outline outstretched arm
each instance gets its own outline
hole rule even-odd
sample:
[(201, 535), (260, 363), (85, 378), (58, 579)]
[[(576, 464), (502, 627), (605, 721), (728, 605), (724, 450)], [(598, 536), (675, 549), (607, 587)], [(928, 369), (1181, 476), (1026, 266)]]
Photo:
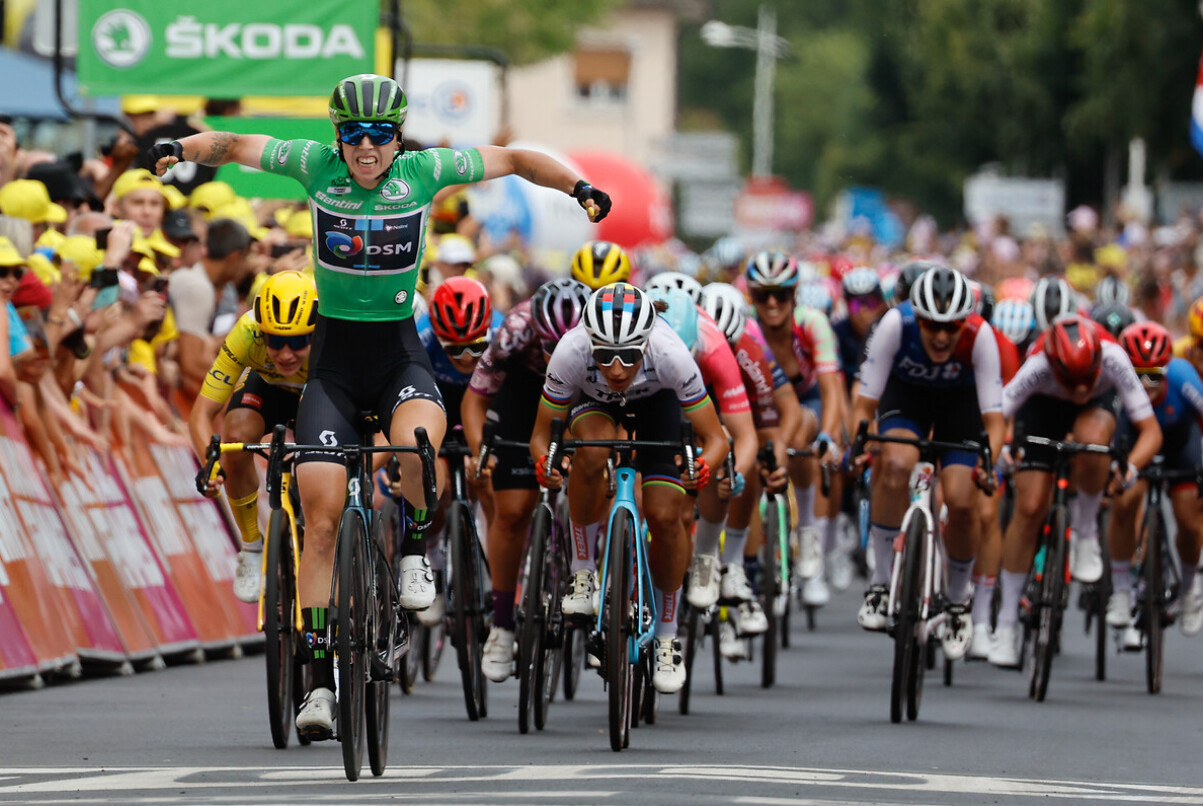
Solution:
[(160, 144), (151, 149), (152, 156), (156, 157), (155, 172), (161, 176), (173, 165), (181, 161), (190, 161), (214, 167), (234, 163), (258, 169), (263, 151), (271, 138), (266, 135), (251, 135), (211, 131), (189, 136), (175, 142), (180, 145), (180, 154), (173, 153), (174, 143)]
[(535, 184), (561, 191), (577, 199), (593, 221), (599, 221), (608, 214), (611, 204), (609, 196), (578, 177), (574, 171), (552, 157), (537, 151), (496, 146), (479, 146), (478, 150), (482, 158), (485, 180), (513, 174), (521, 177)]

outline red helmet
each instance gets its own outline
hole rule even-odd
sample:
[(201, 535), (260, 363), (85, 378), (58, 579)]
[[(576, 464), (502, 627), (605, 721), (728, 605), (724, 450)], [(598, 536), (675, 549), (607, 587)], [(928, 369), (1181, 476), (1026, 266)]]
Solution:
[(1045, 334), (1044, 349), (1050, 366), (1058, 380), (1067, 387), (1073, 387), (1080, 384), (1093, 385), (1098, 376), (1101, 367), (1102, 347), (1100, 340), (1091, 322), (1078, 315), (1069, 315), (1057, 319)]
[(1167, 366), (1172, 357), (1172, 346), (1170, 333), (1161, 325), (1147, 320), (1129, 325), (1120, 333), (1119, 340), (1135, 368), (1155, 368)]
[(429, 314), (432, 331), (440, 342), (459, 344), (481, 341), (488, 336), (492, 318), (492, 312), (487, 290), (480, 282), (463, 276), (447, 278), (436, 290), (431, 300)]

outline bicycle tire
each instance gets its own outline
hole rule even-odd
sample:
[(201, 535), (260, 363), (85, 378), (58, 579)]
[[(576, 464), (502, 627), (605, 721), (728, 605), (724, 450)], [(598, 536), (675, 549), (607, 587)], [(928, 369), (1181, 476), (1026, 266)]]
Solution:
[[(386, 669), (393, 663), (389, 650), (398, 632), (396, 620), (405, 616), (399, 613), (393, 594), (395, 587), (391, 571), (382, 552), (373, 552), (375, 559), (375, 594), (371, 597), (375, 602), (374, 617), (371, 621), (370, 650), (384, 665), (386, 673), (372, 674), (365, 691), (365, 721), (367, 752), (372, 775), (378, 777), (384, 774), (387, 763), (390, 710), (390, 690), (393, 674)], [(403, 675), (408, 678), (408, 652)]]
[(699, 650), (701, 643), (701, 637), (698, 633), (701, 626), (701, 614), (697, 609), (686, 602), (684, 606), (684, 617), (682, 621), (684, 636), (683, 649), (686, 678), (678, 697), (678, 712), (682, 715), (689, 715), (695, 653)]
[(722, 615), (727, 609), (723, 608), (714, 613), (707, 626), (711, 638), (716, 696), (724, 696), (723, 664), (724, 659), (721, 650), (720, 636)]
[(913, 648), (911, 653), (912, 667), (907, 689), (907, 720), (912, 721), (917, 719), (920, 708), (926, 671), (935, 667), (936, 644), (931, 639), (931, 632), (925, 632), (925, 640), (921, 642), (919, 636), (922, 613), (920, 608), (923, 580), (923, 569), (928, 566), (930, 559), (926, 553), (927, 549), (926, 536), (922, 534), (918, 545), (919, 549), (911, 559), (915, 581), (914, 612), (916, 619), (915, 633), (913, 639)]
[(338, 534), (337, 618), (333, 620), (336, 628), (336, 648), (339, 695), (337, 704), (339, 737), (346, 777), (352, 782), (359, 778), (363, 761), (366, 674), (365, 653), (367, 644), (368, 606), (366, 599), (366, 559), (365, 555), (366, 529), (361, 513), (349, 509), (343, 515)]
[(1146, 507), (1145, 542), (1145, 553), (1142, 571), (1144, 586), (1143, 627), (1145, 633), (1146, 677), (1147, 689), (1150, 694), (1157, 694), (1161, 690), (1164, 661), (1164, 609), (1166, 605), (1165, 578), (1165, 555), (1163, 542), (1165, 533), (1164, 517), (1160, 508)]
[(522, 591), (519, 615), (520, 621), (518, 633), (518, 661), (519, 695), (518, 720), (520, 733), (525, 734), (529, 732), (533, 718), (539, 669), (539, 660), (543, 652), (545, 607), (543, 586), (544, 580), (543, 565), (546, 560), (547, 532), (549, 528), (549, 512), (541, 505), (536, 508), (531, 526), (527, 548), (519, 567), (523, 570), (523, 578), (518, 581)]
[(778, 640), (780, 623), (776, 611), (776, 602), (779, 595), (789, 593), (788, 588), (782, 591), (781, 580), (782, 563), (785, 558), (781, 554), (778, 508), (780, 504), (776, 496), (767, 496), (762, 520), (764, 535), (762, 567), (763, 571), (760, 588), (762, 604), (767, 622), (767, 629), (763, 635), (763, 648), (761, 662), (761, 688), (770, 688), (775, 684)]
[(475, 542), (474, 532), (468, 522), (470, 518), (465, 504), (460, 501), (453, 501), (448, 524), (453, 555), (452, 606), (452, 634), (457, 656), (466, 711), (470, 721), (476, 721), (485, 716), (481, 694), (483, 676), (481, 665), (483, 638), (481, 631), (479, 576), (478, 548), (468, 542)]
[(422, 673), (424, 681), (429, 682), (434, 680), (439, 666), (446, 641), (446, 631), (445, 622), (432, 627), (422, 626), (420, 631), (422, 635), (422, 648), (423, 652)]
[[(396, 681), (404, 694), (408, 695), (412, 694), (419, 676), (423, 677), (427, 659), (426, 644), (429, 639), (429, 629), (415, 620), (411, 621), (411, 631), (408, 650), (405, 656), (403, 667)], [(408, 681), (408, 690), (405, 689)]]
[(561, 611), (563, 587), (569, 571), (569, 565), (561, 534), (554, 540), (555, 526), (548, 511), (548, 531), (543, 564), (542, 596), (544, 617), (543, 626), (543, 649), (536, 661), (536, 686), (534, 706), (534, 722), (537, 730), (544, 730), (557, 686), (564, 654), (563, 631), (564, 620)]
[(1043, 539), (1045, 547), (1044, 565), (1039, 583), (1039, 601), (1034, 603), (1038, 610), (1033, 631), (1033, 665), (1030, 692), (1031, 697), (1040, 703), (1045, 699), (1051, 674), (1051, 667), (1058, 646), (1061, 609), (1065, 586), (1065, 550), (1068, 539), (1067, 512), (1063, 506), (1055, 506), (1049, 518), (1049, 528)]
[[(1106, 623), (1106, 608), (1113, 585), (1110, 563), (1105, 560), (1103, 564), (1103, 576), (1094, 587), (1090, 603), (1091, 607), (1090, 618), (1092, 625), (1096, 630), (1095, 636), (1095, 680), (1105, 681), (1106, 675), (1109, 630)], [(1101, 554), (1103, 558), (1109, 558), (1109, 547), (1106, 537), (1109, 530), (1109, 512), (1105, 511), (1099, 515), (1099, 535)]]
[(569, 624), (565, 628), (566, 660), (563, 671), (563, 693), (566, 701), (572, 701), (575, 697), (584, 665), (586, 650), (586, 641), (585, 632)]
[(893, 633), (894, 655), (890, 702), (890, 721), (896, 724), (901, 722), (907, 705), (908, 693), (911, 689), (911, 680), (917, 667), (923, 664), (923, 658), (917, 657), (915, 636), (918, 617), (918, 575), (919, 565), (917, 558), (922, 553), (916, 549), (924, 538), (925, 525), (922, 514), (916, 511), (909, 522), (903, 545), (902, 556), (903, 569)]
[(618, 752), (628, 746), (632, 721), (633, 679), (632, 665), (629, 660), (629, 644), (633, 630), (629, 626), (633, 620), (630, 611), (632, 584), (631, 559), (629, 555), (632, 545), (633, 525), (629, 516), (624, 513), (616, 519), (616, 530), (609, 536), (607, 564), (607, 611), (604, 623), (606, 628), (605, 646), (607, 673), (609, 734), (611, 750)]
[(294, 655), (293, 676), (293, 703), (294, 719), (293, 728), (300, 746), (309, 746), (312, 740), (295, 728), (295, 717), (299, 712), (306, 693), (310, 688), (310, 677), (311, 671), (308, 663), (304, 662), (299, 655)]
[(654, 657), (652, 651), (645, 650), (641, 659), (641, 665), (643, 669), (643, 689), (640, 703), (643, 722), (649, 726), (655, 725), (658, 720), (660, 694), (654, 687)]
[(295, 667), (294, 656), (296, 651), (295, 608), (296, 593), (291, 548), (291, 539), (287, 513), (282, 510), (273, 510), (265, 539), (264, 622), (265, 651), (269, 721), (273, 745), (278, 749), (285, 749), (289, 743), (295, 717), (293, 676)]

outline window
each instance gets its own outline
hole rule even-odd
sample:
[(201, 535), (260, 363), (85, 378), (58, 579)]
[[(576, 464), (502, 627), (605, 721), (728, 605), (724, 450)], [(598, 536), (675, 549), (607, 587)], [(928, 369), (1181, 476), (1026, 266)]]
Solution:
[(575, 81), (576, 95), (581, 100), (595, 102), (625, 102), (630, 69), (631, 57), (628, 51), (615, 48), (589, 48), (578, 50), (575, 55)]

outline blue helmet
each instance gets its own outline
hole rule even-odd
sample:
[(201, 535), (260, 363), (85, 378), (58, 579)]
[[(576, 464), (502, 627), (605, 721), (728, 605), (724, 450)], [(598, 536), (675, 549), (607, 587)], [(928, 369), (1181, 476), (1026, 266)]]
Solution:
[(687, 291), (676, 288), (658, 288), (647, 291), (647, 296), (654, 302), (663, 302), (669, 307), (660, 314), (667, 322), (692, 352), (697, 344), (698, 336), (698, 313), (697, 306), (692, 297)]
[(825, 314), (830, 315), (833, 305), (833, 300), (830, 292), (824, 282), (817, 281), (799, 285), (795, 293), (795, 300), (798, 305), (819, 310)]
[(991, 322), (994, 328), (1005, 336), (1012, 342), (1017, 345), (1021, 344), (1029, 338), (1036, 326), (1036, 321), (1033, 306), (1026, 300), (1009, 298), (998, 301), (994, 306)]

